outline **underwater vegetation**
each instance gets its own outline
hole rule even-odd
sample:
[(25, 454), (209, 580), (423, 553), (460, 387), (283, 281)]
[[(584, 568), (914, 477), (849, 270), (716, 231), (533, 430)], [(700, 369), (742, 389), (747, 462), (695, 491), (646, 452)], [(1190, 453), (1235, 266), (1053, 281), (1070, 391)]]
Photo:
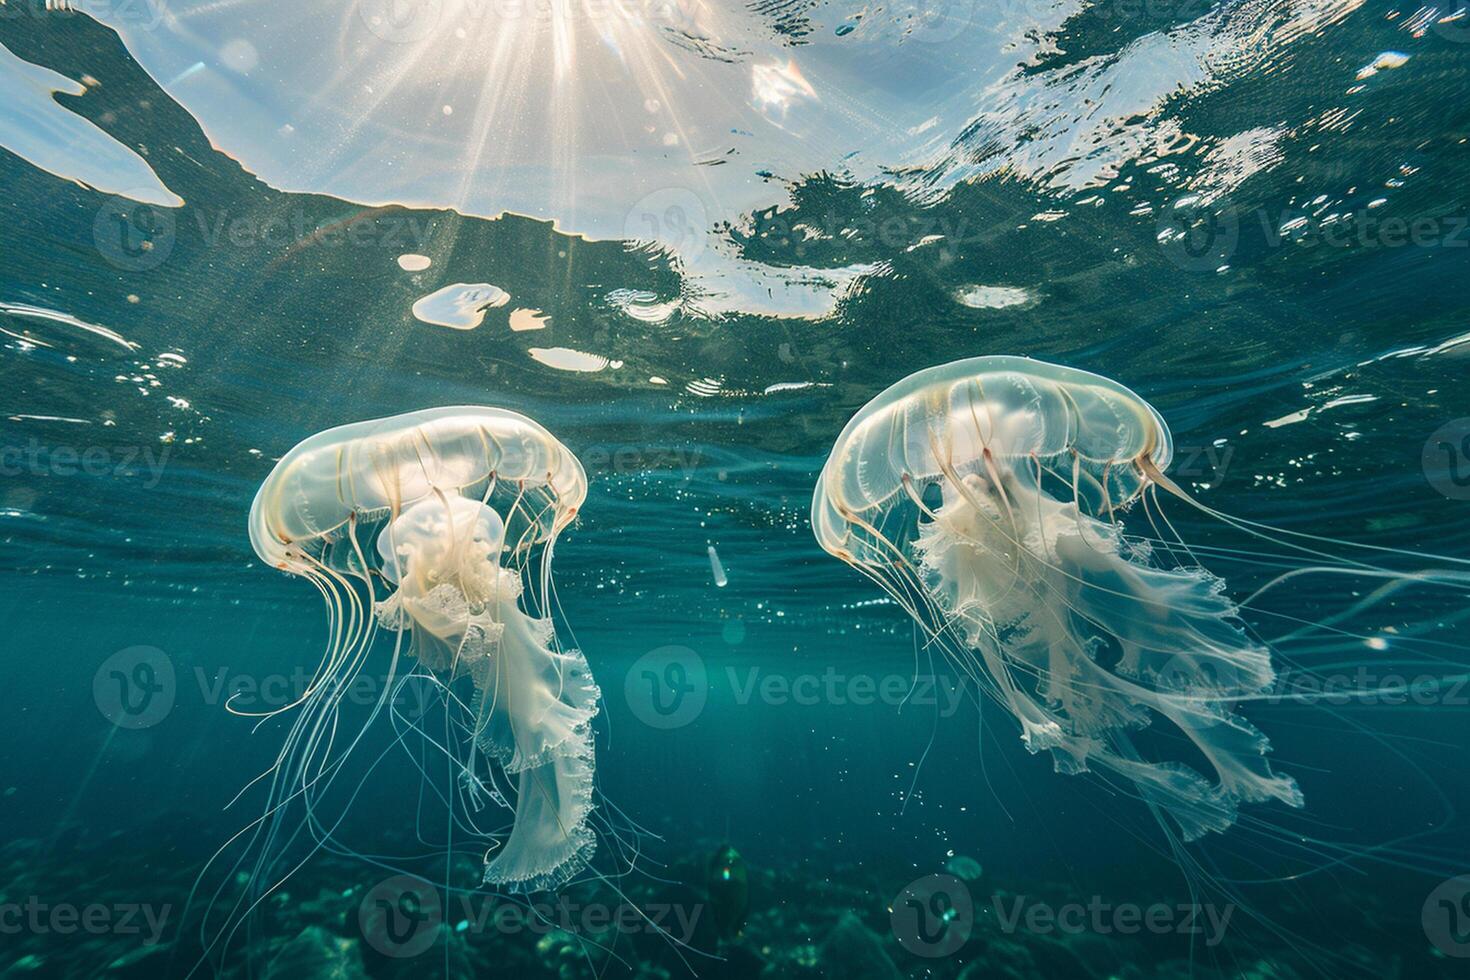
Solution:
[(727, 843), (720, 846), (709, 858), (706, 880), (706, 887), (721, 939), (733, 940), (739, 937), (749, 914), (749, 876), (744, 860), (737, 850)]
[[(952, 956), (918, 957), (893, 930), (894, 897), (909, 872), (900, 863), (855, 865), (825, 846), (803, 861), (747, 867), (750, 907), (741, 938), (732, 944), (719, 934), (715, 898), (706, 889), (708, 859), (729, 847), (711, 842), (703, 849), (675, 855), (661, 879), (630, 879), (620, 894), (592, 881), (537, 900), (539, 916), (489, 894), (428, 905), (417, 920), (396, 920), (376, 903), (389, 881), (375, 879), (359, 858), (323, 854), (257, 910), (255, 930), (242, 939), (243, 953), (221, 962), (217, 975), (230, 980), (252, 976), (309, 980), (403, 980), (505, 976), (539, 980), (668, 980), (695, 975), (723, 980), (1028, 980), (1039, 977), (1144, 980), (1305, 980), (1324, 972), (1307, 950), (1267, 939), (1249, 956), (1224, 958), (1207, 945), (1219, 924), (1201, 912), (1196, 934), (1155, 935), (1068, 929), (1044, 933), (1017, 927), (1016, 914), (1037, 907), (1065, 908), (1075, 900), (1074, 882), (990, 875), (969, 883), (977, 905)], [(8, 935), (0, 975), (31, 980), (86, 976), (125, 980), (186, 976), (200, 953), (193, 931), (168, 929), (188, 897), (190, 855), (207, 851), (208, 843), (175, 814), (150, 827), (164, 848), (128, 847), (125, 835), (97, 839), (74, 826), (53, 842), (22, 838), (0, 844), (0, 872), (10, 893), (27, 894), (46, 883), (81, 888), (84, 864), (111, 854), (114, 872), (90, 894), (101, 907), (124, 908), (144, 894), (149, 901), (132, 930), (120, 935), (77, 933), (64, 943), (43, 934)], [(1368, 889), (1325, 889), (1314, 904), (1276, 898), (1261, 910), (1299, 934), (1325, 939), (1340, 930), (1338, 953), (1351, 972), (1397, 980), (1443, 980), (1460, 975), (1453, 962), (1410, 948), (1375, 948), (1372, 932), (1395, 917), (1394, 907)], [(588, 910), (622, 908), (624, 903), (659, 915), (682, 946), (650, 930), (628, 929), (588, 916)], [(1157, 887), (1128, 890), (1140, 907), (1186, 902), (1187, 894)], [(147, 877), (151, 885), (140, 894), (135, 881)], [(616, 956), (588, 957), (605, 946)]]

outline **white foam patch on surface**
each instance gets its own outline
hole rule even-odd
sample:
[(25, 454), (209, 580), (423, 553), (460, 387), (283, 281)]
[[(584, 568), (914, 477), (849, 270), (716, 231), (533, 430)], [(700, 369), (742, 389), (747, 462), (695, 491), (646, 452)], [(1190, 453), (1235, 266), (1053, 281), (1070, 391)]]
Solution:
[(82, 97), (87, 90), (84, 85), (50, 70), (22, 60), (4, 46), (0, 48), (0, 145), (38, 168), (106, 194), (118, 195), (147, 204), (172, 208), (184, 205), (183, 199), (169, 190), (142, 157), (117, 141), (87, 119), (63, 107), (54, 98), (56, 93)]
[(1026, 290), (1020, 287), (972, 285), (958, 289), (955, 294), (955, 300), (962, 305), (973, 308), (982, 308), (999, 309), (1023, 305), (1031, 301), (1032, 295)]
[(1224, 196), (1232, 193), (1254, 175), (1272, 169), (1285, 158), (1280, 144), (1288, 132), (1282, 125), (1247, 129), (1222, 140), (1206, 153), (1204, 167), (1187, 183), (1190, 188), (1199, 192), (1199, 200), (1205, 204), (1212, 204)]
[(622, 368), (622, 361), (612, 361), (603, 356), (579, 351), (563, 347), (529, 348), (527, 352), (536, 361), (558, 370), (580, 373), (594, 373), (610, 368)]
[(543, 315), (539, 309), (517, 308), (510, 314), (509, 321), (510, 329), (516, 332), (529, 331), (545, 329), (549, 324), (549, 317)]
[(1311, 412), (1310, 407), (1263, 423), (1266, 428), (1279, 428), (1288, 425), (1299, 423), (1306, 420), (1309, 416)]
[(504, 290), (487, 283), (468, 284), (456, 283), (442, 288), (416, 301), (412, 309), (413, 315), (422, 322), (457, 330), (472, 330), (483, 324), (485, 310), (505, 305), (511, 297)]
[(659, 324), (667, 322), (680, 309), (680, 300), (660, 302), (655, 294), (647, 291), (627, 289), (618, 289), (609, 293), (606, 298), (612, 306), (632, 318), (644, 323)]

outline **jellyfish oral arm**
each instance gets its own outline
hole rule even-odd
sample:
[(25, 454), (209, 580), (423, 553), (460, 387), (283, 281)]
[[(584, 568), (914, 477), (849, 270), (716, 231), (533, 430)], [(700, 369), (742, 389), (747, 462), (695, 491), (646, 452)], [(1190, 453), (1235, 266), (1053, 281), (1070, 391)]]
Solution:
[(499, 565), (504, 523), (487, 505), (461, 497), (431, 497), (407, 510), (380, 533), (378, 549), (399, 589), (378, 605), (379, 621), (413, 633), (412, 652), (425, 668), (449, 679), (468, 677), (473, 681), (473, 745), (518, 779), (515, 822), (506, 843), (486, 867), (485, 881), (527, 891), (555, 889), (585, 868), (596, 841), (587, 823), (593, 804), (594, 751), (591, 726), (601, 696), (581, 653), (558, 651), (552, 621), (532, 617), (520, 606), (524, 588), (518, 570)]
[(588, 822), (593, 804), (594, 751), (591, 724), (601, 695), (579, 651), (556, 652), (551, 621), (532, 618), (518, 606), (519, 583), (510, 572), (501, 571), (511, 579), (502, 581), (495, 604), (495, 615), (503, 624), (492, 670), (477, 680), (476, 721), (479, 745), (501, 761), (508, 773), (519, 773), (515, 825), (503, 848), (485, 868), (485, 882), (527, 891), (556, 889), (586, 867), (596, 843)]
[[(1004, 494), (985, 476), (969, 475), (944, 489), (944, 502), (916, 542), (922, 569), (943, 613), (982, 660), (1003, 701), (1020, 725), (1029, 751), (1052, 750), (1058, 772), (1075, 773), (1095, 768), (1126, 778), (1146, 800), (1169, 812), (1187, 840), (1232, 825), (1237, 803), (1275, 799), (1294, 807), (1303, 801), (1294, 781), (1269, 770), (1266, 738), (1230, 709), (1231, 701), (1267, 690), (1274, 679), (1268, 650), (1252, 642), (1234, 621), (1234, 607), (1221, 595), (1222, 582), (1202, 570), (1155, 568), (1116, 529), (1020, 480), (1006, 478)], [(1129, 734), (1164, 718), (1193, 743), (1214, 770), (1215, 783), (1180, 762), (1146, 762), (1136, 755)], [(1111, 669), (1098, 662), (1098, 649), (1107, 643), (1122, 654)]]

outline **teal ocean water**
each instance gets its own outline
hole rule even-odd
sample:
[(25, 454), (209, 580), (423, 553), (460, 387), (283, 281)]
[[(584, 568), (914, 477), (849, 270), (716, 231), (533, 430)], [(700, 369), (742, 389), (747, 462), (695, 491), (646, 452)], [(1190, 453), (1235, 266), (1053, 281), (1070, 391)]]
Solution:
[[(583, 4), (188, 2), (2, 3), (0, 30), (0, 593), (7, 675), (0, 685), (0, 976), (1019, 978), (1462, 976), (1470, 959), (1470, 692), (1463, 573), (1470, 556), (1470, 14), (1464, 6), (1324, 0)], [(1028, 752), (1015, 719), (873, 582), (819, 547), (810, 522), (813, 489), (843, 427), (870, 399), (917, 370), (996, 353), (1025, 356), (1114, 378), (1157, 409), (1175, 440), (1167, 479), (1229, 522), (1161, 493), (1162, 515), (1274, 654), (1279, 683), (1227, 701), (1271, 740), (1270, 765), (1299, 784), (1306, 806), (1243, 802), (1236, 826), (1190, 843), (1133, 792)], [(455, 404), (508, 408), (545, 426), (585, 467), (588, 491), (551, 562), (556, 633), (597, 678), (595, 855), (568, 884), (532, 894), (481, 883), (515, 816), (503, 770), (472, 786), (441, 764), (449, 732), (380, 630), (329, 730), (343, 762), (310, 810), (288, 799), (269, 842), (235, 837), (268, 807), (266, 783), (332, 637), (321, 591), (259, 559), (246, 527), (255, 493), (294, 445), (332, 426)], [(1199, 768), (1186, 739), (1155, 724), (1139, 743)], [(1119, 517), (1131, 533), (1149, 534), (1152, 503)]]

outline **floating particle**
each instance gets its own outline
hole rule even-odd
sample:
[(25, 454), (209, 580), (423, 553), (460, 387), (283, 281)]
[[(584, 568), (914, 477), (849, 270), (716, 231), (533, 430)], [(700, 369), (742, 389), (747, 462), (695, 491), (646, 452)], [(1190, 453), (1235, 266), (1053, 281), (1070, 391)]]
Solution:
[(713, 579), (717, 588), (724, 588), (728, 583), (728, 579), (716, 549), (712, 544), (707, 547), (708, 556), (710, 561)]

